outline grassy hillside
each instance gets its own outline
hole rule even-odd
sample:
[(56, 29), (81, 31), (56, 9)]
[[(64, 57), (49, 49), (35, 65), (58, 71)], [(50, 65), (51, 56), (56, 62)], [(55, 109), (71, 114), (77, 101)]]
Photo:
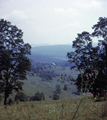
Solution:
[[(43, 68), (43, 66), (46, 68), (42, 70), (43, 71), (39, 70), (38, 69), (37, 73), (34, 73), (34, 71), (31, 71), (27, 76), (28, 79), (23, 81), (24, 82), (23, 91), (27, 96), (33, 96), (37, 91), (42, 92), (44, 93), (46, 101), (47, 100), (51, 100), (53, 96), (53, 93), (56, 88), (56, 84), (57, 85), (59, 84), (61, 88), (61, 93), (60, 98), (62, 98), (66, 96), (67, 97), (72, 97), (77, 95), (73, 93), (78, 91), (77, 90), (77, 89), (73, 82), (70, 81), (70, 78), (73, 77), (75, 79), (77, 76), (78, 72), (74, 70), (70, 70), (70, 68), (68, 67), (54, 66), (52, 65), (42, 65)], [(56, 77), (52, 77), (52, 80), (48, 79), (48, 81), (45, 77), (43, 78), (38, 75), (42, 73), (51, 73), (51, 70), (55, 76)], [(64, 88), (64, 84), (67, 84), (67, 89), (68, 87), (67, 91), (62, 89)], [(46, 76), (45, 74), (43, 75)]]

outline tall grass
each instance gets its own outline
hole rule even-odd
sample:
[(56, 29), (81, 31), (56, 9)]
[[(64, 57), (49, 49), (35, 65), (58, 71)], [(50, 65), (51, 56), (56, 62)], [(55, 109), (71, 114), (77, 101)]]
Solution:
[[(34, 102), (19, 102), (19, 104), (14, 103), (13, 105), (7, 107), (7, 109), (4, 109), (1, 105), (0, 108), (0, 120), (35, 120), (106, 120), (107, 118), (107, 112), (106, 114), (107, 107), (107, 103), (101, 102), (95, 102), (91, 96), (85, 96), (85, 99), (79, 98), (81, 97), (68, 99), (66, 98), (65, 100), (61, 99), (63, 100), (44, 101)], [(78, 103), (82, 100), (81, 104), (80, 105), (78, 109), (78, 112), (76, 113)], [(74, 118), (74, 116), (75, 112), (76, 114)], [(61, 103), (64, 102), (64, 104)], [(105, 105), (106, 103), (106, 107)]]

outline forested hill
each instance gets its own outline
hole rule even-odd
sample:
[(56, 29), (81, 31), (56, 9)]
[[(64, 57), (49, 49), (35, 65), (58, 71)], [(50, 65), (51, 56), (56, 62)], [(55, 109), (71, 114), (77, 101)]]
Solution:
[(71, 45), (46, 45), (48, 46), (44, 46), (32, 47), (32, 54), (35, 54), (33, 53), (38, 54), (50, 56), (59, 57), (65, 57), (66, 59), (67, 52), (73, 51), (73, 49)]
[(68, 61), (67, 54), (67, 52), (73, 51), (74, 50), (71, 45), (49, 45), (45, 46), (42, 46), (32, 47), (32, 51), (30, 57), (29, 55), (30, 59), (33, 59), (33, 61), (39, 62), (37, 61), (44, 62), (57, 62)]

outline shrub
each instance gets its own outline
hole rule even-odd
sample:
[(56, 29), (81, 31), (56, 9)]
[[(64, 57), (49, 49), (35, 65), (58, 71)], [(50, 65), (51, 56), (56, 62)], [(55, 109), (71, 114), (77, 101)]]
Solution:
[(15, 97), (15, 101), (19, 101), (17, 100), (22, 101), (27, 101), (27, 96), (22, 92), (20, 92), (16, 94)]
[(56, 93), (54, 93), (53, 96), (53, 100), (59, 100), (59, 95)]
[(33, 98), (33, 101), (38, 101), (45, 100), (45, 98), (44, 93), (41, 93), (37, 92)]

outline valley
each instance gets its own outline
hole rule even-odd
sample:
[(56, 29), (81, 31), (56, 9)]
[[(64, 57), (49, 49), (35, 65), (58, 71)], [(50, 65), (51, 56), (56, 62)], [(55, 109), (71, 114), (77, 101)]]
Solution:
[[(53, 94), (55, 90), (57, 85), (59, 85), (61, 90), (60, 98), (65, 97), (72, 97), (77, 96), (78, 92), (77, 91), (76, 85), (75, 87), (74, 82), (70, 81), (70, 80), (73, 76), (74, 80), (77, 76), (79, 72), (78, 72), (74, 70), (70, 70), (70, 68), (69, 67), (65, 67), (49, 65), (42, 65), (46, 68), (45, 69), (39, 70), (35, 72), (36, 71), (32, 71), (28, 73), (27, 78), (29, 79), (22, 81), (24, 82), (23, 91), (27, 96), (29, 96), (34, 95), (37, 91), (42, 92), (44, 93), (46, 101), (47, 100), (52, 100)], [(67, 90), (64, 90), (64, 85), (67, 85)]]
[[(79, 73), (78, 71), (74, 70), (70, 70), (70, 67), (74, 64), (69, 64), (68, 59), (66, 55), (72, 47), (68, 45), (56, 45), (54, 46), (46, 46), (36, 47), (32, 48), (32, 53), (29, 57), (30, 60), (32, 65), (31, 67), (31, 71), (27, 73), (27, 80), (24, 80), (23, 92), (28, 96), (33, 96), (37, 91), (39, 92), (43, 92), (46, 100), (51, 100), (53, 99), (53, 95), (56, 89), (56, 85), (57, 87), (58, 85), (61, 92), (59, 96), (61, 97), (59, 98), (67, 97), (71, 97), (78, 96), (78, 91), (72, 80), (71, 82), (71, 78), (76, 79), (76, 78)], [(65, 90), (64, 91), (64, 86), (67, 86), (67, 89)]]

